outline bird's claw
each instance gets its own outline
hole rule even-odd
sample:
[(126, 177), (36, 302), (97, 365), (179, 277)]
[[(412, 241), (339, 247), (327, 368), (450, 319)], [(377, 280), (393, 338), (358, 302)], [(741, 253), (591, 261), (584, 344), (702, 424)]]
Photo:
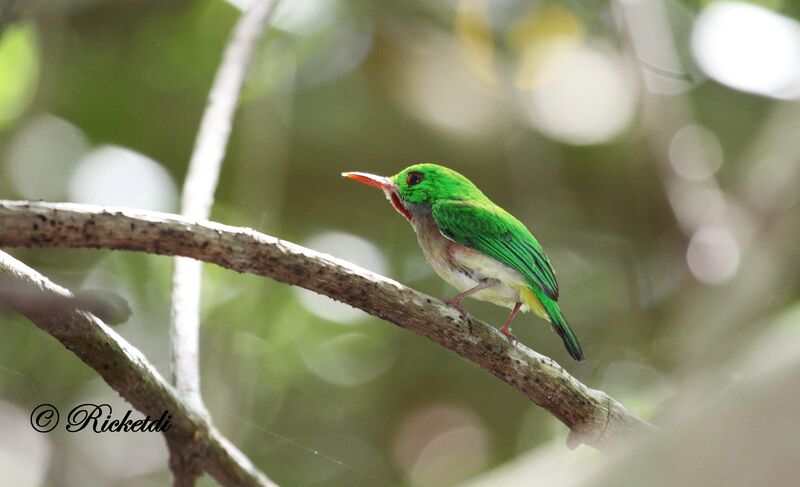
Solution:
[(460, 301), (453, 299), (447, 299), (443, 301), (449, 305), (455, 308), (459, 312), (461, 319), (467, 319), (469, 315), (466, 309), (461, 305)]
[(509, 330), (501, 328), (499, 331), (507, 338), (512, 345), (516, 345), (518, 341), (516, 337), (512, 334), (511, 334)]

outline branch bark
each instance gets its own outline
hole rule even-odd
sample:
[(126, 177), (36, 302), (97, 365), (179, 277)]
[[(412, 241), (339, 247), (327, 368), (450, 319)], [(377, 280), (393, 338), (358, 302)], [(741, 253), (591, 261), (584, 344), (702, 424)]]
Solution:
[(16, 247), (71, 247), (128, 250), (165, 255), (180, 255), (215, 264), (228, 269), (269, 277), (281, 282), (302, 287), (344, 302), (430, 339), (484, 368), (554, 415), (571, 430), (568, 442), (572, 446), (582, 442), (600, 449), (631, 434), (651, 430), (652, 426), (603, 392), (589, 388), (573, 377), (554, 361), (520, 344), (512, 345), (494, 328), (474, 318), (461, 319), (456, 311), (438, 300), (342, 260), (245, 228), (233, 227), (206, 221), (194, 221), (175, 215), (120, 208), (108, 208), (86, 205), (0, 201), (0, 245)]
[[(182, 192), (181, 214), (194, 219), (207, 219), (210, 213), (222, 163), (224, 157), (239, 96), (257, 44), (277, 3), (277, 0), (256, 0), (238, 21), (227, 45), (210, 91), (207, 106), (203, 114)], [(201, 263), (195, 260), (177, 257), (173, 266), (171, 310), (172, 380), (181, 395), (198, 411), (205, 411), (200, 392), (199, 351), (200, 301), (202, 273)]]
[(53, 283), (41, 274), (3, 252), (0, 252), (0, 301), (29, 318), (34, 324), (60, 341), (64, 346), (97, 372), (110, 386), (142, 413), (153, 418), (159, 418), (166, 410), (170, 415), (171, 427), (164, 434), (170, 453), (170, 462), (179, 461), (194, 468), (196, 473), (207, 471), (222, 485), (277, 487), (262, 473), (209, 422), (182, 399), (138, 350), (92, 314), (75, 307), (79, 303), (69, 291)]

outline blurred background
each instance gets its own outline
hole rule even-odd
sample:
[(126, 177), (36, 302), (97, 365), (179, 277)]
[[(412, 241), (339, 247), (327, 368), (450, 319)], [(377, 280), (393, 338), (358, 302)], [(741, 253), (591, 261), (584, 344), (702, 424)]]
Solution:
[[(429, 341), (323, 297), (261, 278), (205, 266), (201, 358), (203, 395), (217, 426), (273, 479), (283, 486), (722, 485), (791, 485), (800, 477), (800, 387), (793, 379), (800, 370), (800, 3), (790, 0), (722, 1), (688, 0), (454, 0), (444, 1), (284, 0), (261, 44), (240, 103), (212, 219), (256, 229), (343, 258), (442, 299), (456, 293), (428, 268), (411, 229), (379, 192), (338, 176), (347, 169), (390, 175), (416, 162), (438, 162), (461, 172), (534, 230), (558, 271), (562, 307), (583, 344), (588, 360), (575, 364), (546, 324), (529, 314), (517, 319), (514, 332), (524, 344), (554, 358), (587, 385), (604, 390), (638, 414), (663, 426), (664, 434), (606, 456), (584, 446), (572, 452), (565, 447), (567, 428), (504, 383)], [(248, 0), (3, 0), (0, 4), (0, 197), (119, 205), (174, 212), (212, 77), (231, 29)], [(7, 485), (156, 485), (169, 483), (164, 442), (158, 434), (35, 433), (29, 425), (30, 410), (46, 401), (65, 411), (84, 402), (109, 402), (121, 416), (129, 407), (92, 370), (24, 319), (4, 309), (0, 314), (0, 483)], [(131, 302), (135, 314), (118, 330), (168, 376), (170, 258), (120, 252), (45, 249), (11, 253), (70, 289), (111, 289)], [(492, 324), (500, 324), (508, 310), (468, 300), (471, 313)]]

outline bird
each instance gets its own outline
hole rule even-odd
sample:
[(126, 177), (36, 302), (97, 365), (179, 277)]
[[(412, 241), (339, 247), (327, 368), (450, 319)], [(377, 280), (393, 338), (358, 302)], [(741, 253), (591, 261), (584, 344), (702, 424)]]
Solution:
[(413, 227), (426, 260), (439, 276), (457, 289), (460, 293), (444, 301), (458, 310), (463, 319), (468, 313), (461, 302), (468, 297), (512, 309), (499, 331), (513, 344), (518, 341), (511, 331), (511, 323), (519, 312), (531, 311), (551, 324), (553, 330), (559, 335), (571, 357), (578, 362), (585, 357), (577, 337), (562, 314), (558, 303), (559, 289), (554, 270), (541, 245), (522, 222), (493, 202), (471, 181), (456, 171), (437, 164), (425, 163), (409, 166), (393, 176), (385, 177), (363, 172), (344, 172), (341, 176), (382, 189), (392, 205)]

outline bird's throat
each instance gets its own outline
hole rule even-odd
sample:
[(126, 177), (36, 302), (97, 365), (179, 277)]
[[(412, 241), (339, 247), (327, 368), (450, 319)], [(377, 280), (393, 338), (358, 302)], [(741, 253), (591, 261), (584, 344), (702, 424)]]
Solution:
[(403, 204), (395, 192), (391, 191), (389, 195), (390, 200), (395, 209), (405, 217), (409, 222), (413, 224), (413, 219), (412, 215), (408, 210)]

